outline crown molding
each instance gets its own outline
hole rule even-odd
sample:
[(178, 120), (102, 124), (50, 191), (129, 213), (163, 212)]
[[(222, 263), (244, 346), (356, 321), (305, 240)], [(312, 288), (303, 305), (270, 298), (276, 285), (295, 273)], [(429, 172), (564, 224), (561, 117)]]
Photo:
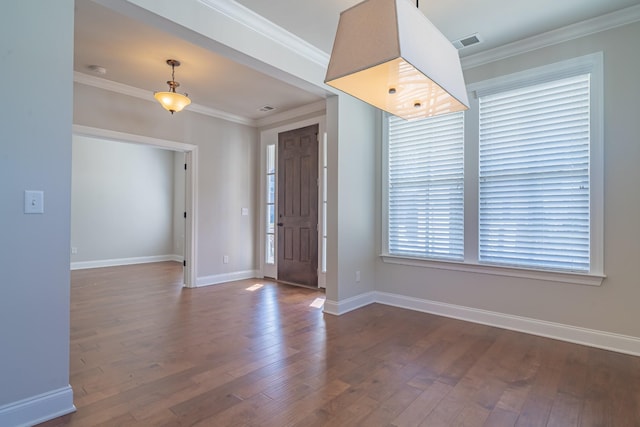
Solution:
[[(156, 103), (153, 92), (113, 81), (74, 71), (74, 82), (137, 98)], [(236, 123), (256, 127), (257, 125), (256, 120), (236, 115), (219, 110), (204, 106), (199, 104), (191, 103), (185, 111), (195, 112), (212, 117), (225, 120)]]
[(284, 111), (256, 120), (256, 125), (258, 128), (262, 128), (286, 121), (296, 119), (309, 114), (325, 112), (326, 110), (326, 100), (321, 100), (299, 107)]
[(235, 1), (223, 0), (198, 0), (203, 4), (207, 6), (267, 38), (316, 64), (326, 68), (329, 62), (330, 55), (302, 39)]
[(240, 116), (229, 113), (219, 110), (204, 106), (200, 104), (192, 104), (188, 108), (188, 110), (194, 112), (202, 114), (208, 116), (221, 119), (232, 122), (249, 126), (254, 127), (256, 126), (256, 121), (253, 119)]
[[(323, 112), (326, 108), (326, 101), (322, 100), (288, 110), (280, 112), (258, 119), (253, 119), (236, 115), (201, 105), (202, 104), (191, 103), (185, 111), (198, 113), (212, 117), (257, 128), (264, 127), (284, 121), (296, 118), (301, 116), (318, 112)], [(153, 96), (153, 92), (75, 71), (74, 72), (74, 81), (78, 83), (145, 100), (155, 104), (156, 100)]]
[(527, 52), (589, 35), (635, 22), (640, 21), (640, 5), (636, 5), (627, 8), (544, 33), (531, 37), (461, 58), (462, 69), (472, 68)]

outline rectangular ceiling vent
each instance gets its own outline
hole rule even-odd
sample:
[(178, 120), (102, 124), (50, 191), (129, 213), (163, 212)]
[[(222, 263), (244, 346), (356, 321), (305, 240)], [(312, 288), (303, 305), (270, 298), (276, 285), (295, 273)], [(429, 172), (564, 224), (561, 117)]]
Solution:
[(260, 107), (258, 110), (262, 112), (268, 112), (276, 109), (277, 108), (267, 105)]
[(461, 49), (467, 47), (480, 43), (482, 40), (477, 32), (474, 34), (470, 35), (454, 41), (452, 43), (457, 49)]

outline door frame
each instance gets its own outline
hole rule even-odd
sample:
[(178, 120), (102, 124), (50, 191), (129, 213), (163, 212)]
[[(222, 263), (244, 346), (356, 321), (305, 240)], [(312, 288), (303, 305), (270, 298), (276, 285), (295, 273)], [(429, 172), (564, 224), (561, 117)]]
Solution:
[[(324, 109), (320, 114), (311, 118), (295, 122), (270, 129), (261, 131), (260, 136), (260, 200), (258, 236), (256, 240), (259, 244), (259, 260), (260, 276), (265, 277), (272, 277), (277, 279), (277, 256), (273, 265), (265, 264), (266, 228), (266, 201), (267, 197), (266, 190), (266, 156), (267, 146), (272, 145), (276, 147), (276, 153), (275, 164), (278, 164), (277, 152), (278, 144), (278, 134), (316, 124), (319, 128), (318, 139), (318, 178), (319, 182), (318, 203), (318, 288), (326, 288), (326, 272), (322, 271), (323, 238), (322, 231), (323, 218), (322, 209), (323, 202), (322, 198), (324, 190), (322, 176), (324, 165), (323, 153), (325, 153), (326, 136), (326, 117)], [(275, 218), (278, 218), (277, 206), (278, 202), (277, 192), (278, 185), (277, 172), (276, 170)], [(276, 256), (277, 254), (277, 238), (276, 240)]]
[(187, 212), (185, 227), (185, 235), (184, 258), (187, 262), (184, 277), (184, 286), (190, 288), (196, 287), (197, 277), (197, 261), (198, 257), (197, 248), (197, 201), (198, 197), (197, 184), (198, 146), (190, 144), (125, 133), (104, 129), (73, 124), (72, 129), (72, 135), (99, 138), (120, 142), (145, 145), (167, 150), (185, 153), (185, 162), (187, 166), (185, 181), (185, 205)]

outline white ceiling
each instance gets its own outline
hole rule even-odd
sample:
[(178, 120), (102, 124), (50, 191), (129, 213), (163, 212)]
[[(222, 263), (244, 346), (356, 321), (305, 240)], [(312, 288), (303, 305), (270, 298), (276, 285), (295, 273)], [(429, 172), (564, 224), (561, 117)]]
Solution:
[[(176, 69), (176, 80), (181, 83), (180, 92), (187, 92), (194, 103), (249, 119), (255, 120), (320, 100), (323, 96), (318, 92), (312, 93), (239, 64), (218, 54), (138, 21), (115, 12), (90, 0), (76, 0), (75, 35), (75, 71), (91, 74), (86, 66), (99, 65), (107, 69), (107, 74), (98, 77), (150, 91), (166, 90), (171, 71), (164, 61), (169, 58), (179, 59), (183, 65)], [(476, 33), (480, 35), (482, 43), (460, 50), (461, 57), (466, 56), (639, 4), (639, 0), (423, 0), (418, 3), (421, 10), (451, 41)], [(330, 53), (340, 11), (357, 4), (360, 0), (236, 0), (241, 4), (325, 52)], [(259, 108), (265, 105), (276, 107), (275, 111), (268, 113), (260, 112)], [(109, 4), (109, 0), (100, 0), (104, 4)]]

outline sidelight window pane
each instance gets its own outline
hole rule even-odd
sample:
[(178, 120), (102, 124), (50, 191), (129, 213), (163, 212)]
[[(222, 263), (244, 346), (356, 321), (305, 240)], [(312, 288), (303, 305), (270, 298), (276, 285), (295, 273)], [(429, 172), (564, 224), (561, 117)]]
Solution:
[(267, 205), (267, 212), (266, 225), (267, 233), (271, 234), (275, 233), (275, 206), (273, 205)]
[(266, 241), (265, 260), (267, 264), (274, 264), (275, 262), (275, 242), (274, 235), (270, 234), (265, 237), (267, 237)]
[(267, 174), (274, 174), (275, 172), (275, 145), (271, 145), (267, 146)]
[(265, 252), (264, 259), (266, 264), (275, 264), (275, 179), (275, 169), (276, 165), (275, 156), (276, 156), (275, 145), (268, 145), (266, 148), (266, 186), (265, 190), (266, 194), (265, 215)]
[(267, 203), (271, 204), (275, 203), (275, 175), (273, 174), (269, 174), (271, 175), (267, 175)]

